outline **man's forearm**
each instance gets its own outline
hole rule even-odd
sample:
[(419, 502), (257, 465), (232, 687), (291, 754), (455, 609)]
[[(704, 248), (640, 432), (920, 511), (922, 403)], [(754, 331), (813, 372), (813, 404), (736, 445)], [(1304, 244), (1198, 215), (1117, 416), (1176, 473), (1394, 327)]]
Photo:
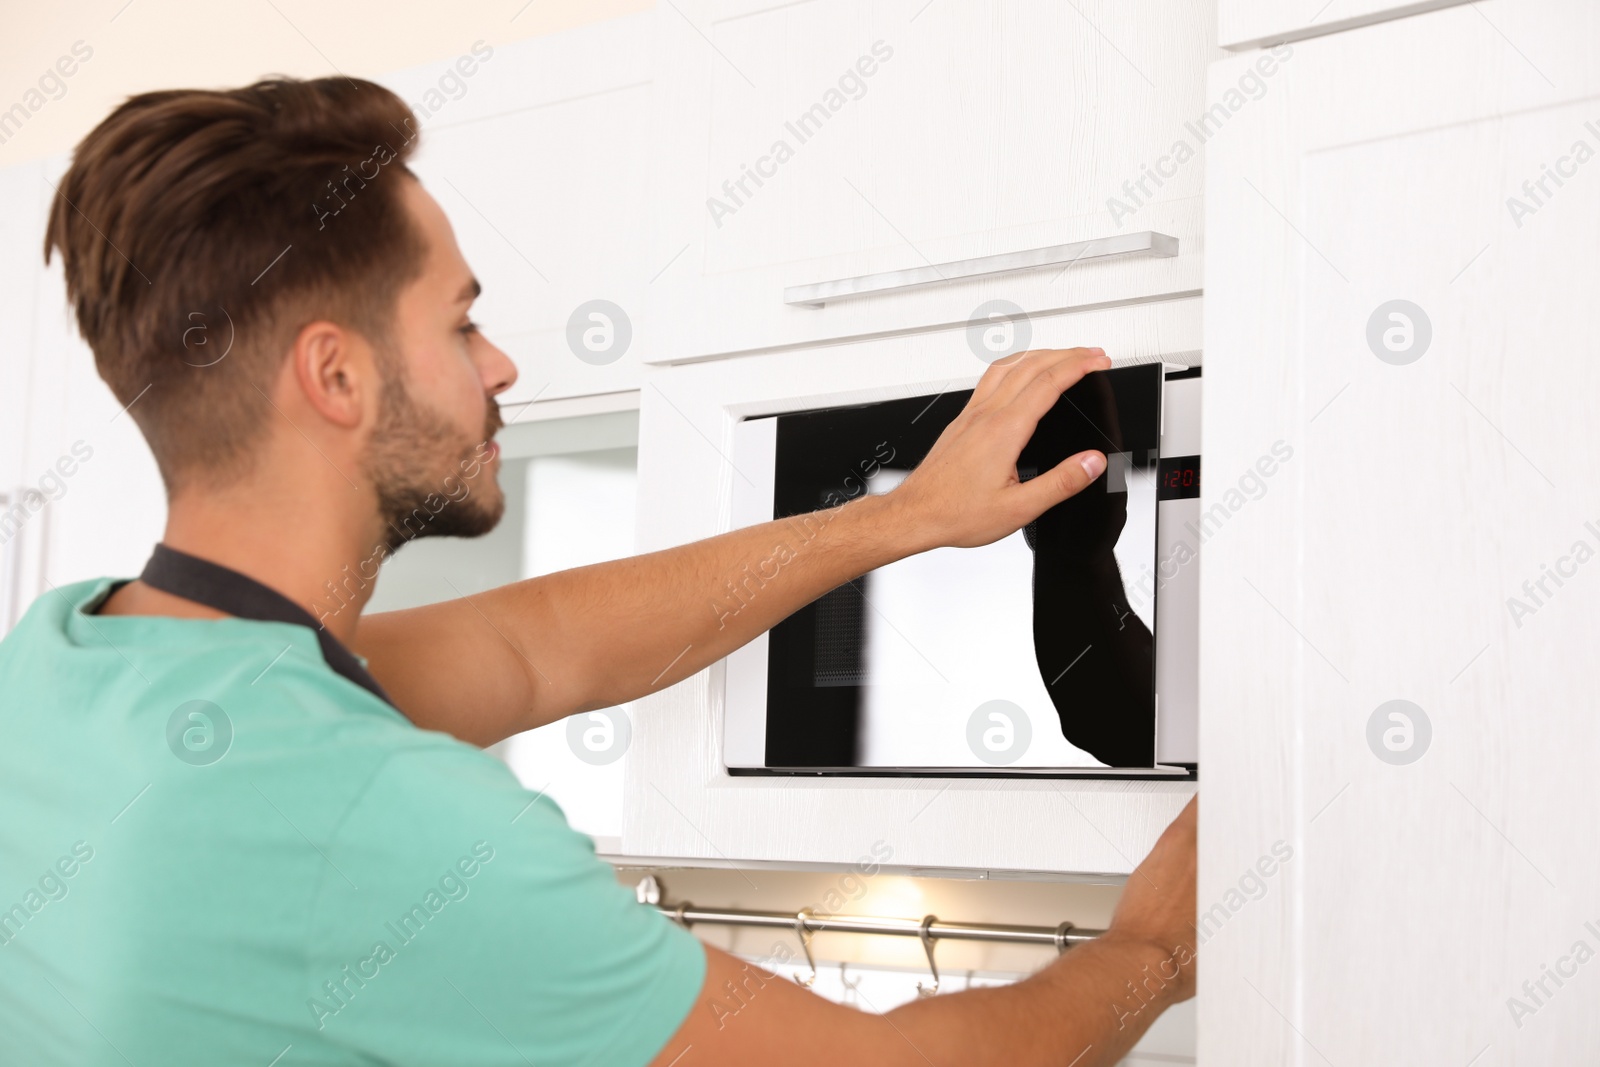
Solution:
[(662, 551), (576, 569), (495, 590), (481, 599), (486, 611), (506, 619), (510, 634), (535, 658), (547, 649), (555, 669), (572, 670), (582, 689), (572, 695), (577, 707), (551, 709), (559, 714), (622, 703), (676, 683), (720, 659), (823, 594), (868, 571), (915, 551), (909, 531), (895, 524), (896, 503), (887, 497), (863, 497), (834, 508), (750, 527)]
[(551, 574), (423, 608), (374, 615), (362, 621), (357, 646), (401, 708), (418, 723), (483, 745), (577, 712), (623, 703), (674, 684), (720, 659), (824, 593), (868, 571), (927, 548), (892, 495), (861, 497), (835, 508), (749, 527), (673, 548)]
[(1024, 981), (1001, 987), (968, 990), (913, 1001), (882, 1014), (848, 1008), (822, 998), (753, 963), (707, 948), (707, 970), (700, 994), (685, 1021), (653, 1062), (660, 1067), (686, 1062), (683, 1053), (693, 1048), (693, 1060), (713, 1065), (758, 1063), (778, 1067), (868, 1063), (885, 1067), (926, 1067), (931, 1064), (971, 1067), (1108, 1067), (1119, 1062), (1165, 1009), (1193, 992), (1192, 971), (1180, 975), (1177, 963), (1155, 943), (1111, 933), (1074, 949)]
[(1155, 945), (1110, 934), (1072, 950), (1045, 969), (1014, 985), (912, 1002), (890, 1012), (886, 1018), (914, 1045), (939, 1051), (940, 1062), (976, 1064), (1002, 1063), (1015, 1067), (1042, 1065), (1093, 1067), (1118, 1063), (1163, 1011), (1183, 995), (1184, 981), (1179, 978), (1179, 960)]
[(984, 1067), (1107, 1067), (1120, 1061), (1166, 1007), (1194, 995), (1197, 963), (1195, 957), (1195, 841), (1199, 805), (1192, 799), (1129, 879), (1107, 933), (1070, 951), (1027, 979), (1005, 987), (967, 990), (908, 1003), (879, 1016), (846, 1008), (818, 996), (717, 949), (706, 948), (707, 968), (696, 1006), (657, 1057), (653, 1067), (672, 1067), (693, 1047), (696, 1061), (710, 1066), (760, 1063), (776, 1067), (869, 1063), (886, 1067), (924, 1067), (931, 1063)]

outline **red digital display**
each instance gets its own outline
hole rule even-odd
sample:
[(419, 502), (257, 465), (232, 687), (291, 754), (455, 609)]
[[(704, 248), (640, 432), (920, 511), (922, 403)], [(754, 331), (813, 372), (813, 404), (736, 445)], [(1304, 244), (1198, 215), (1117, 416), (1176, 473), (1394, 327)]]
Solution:
[(1158, 470), (1158, 500), (1197, 498), (1200, 494), (1200, 456), (1187, 456), (1183, 457), (1161, 457)]

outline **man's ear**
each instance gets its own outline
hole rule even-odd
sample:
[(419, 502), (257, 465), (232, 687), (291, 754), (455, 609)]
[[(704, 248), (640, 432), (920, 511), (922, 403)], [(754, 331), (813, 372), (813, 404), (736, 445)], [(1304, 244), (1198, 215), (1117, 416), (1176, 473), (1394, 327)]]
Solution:
[(359, 426), (368, 408), (376, 399), (377, 380), (371, 347), (361, 335), (335, 323), (319, 319), (302, 327), (295, 339), (290, 358), (294, 378), (307, 404), (331, 424), (349, 429)]

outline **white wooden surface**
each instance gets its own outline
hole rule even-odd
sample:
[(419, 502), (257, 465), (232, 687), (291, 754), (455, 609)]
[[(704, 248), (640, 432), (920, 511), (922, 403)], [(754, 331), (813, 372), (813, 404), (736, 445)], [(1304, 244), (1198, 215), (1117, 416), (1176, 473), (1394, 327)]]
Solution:
[[(42, 164), (36, 162), (0, 169), (0, 199), (10, 207), (0, 218), (0, 314), (9, 325), (0, 361), (0, 637), (15, 622), (38, 587), (36, 554), (29, 551), (43, 526), (25, 498), (38, 488), (39, 471), (31, 471), (27, 463), (29, 430), (29, 390), (34, 344), (34, 324), (41, 274)], [(42, 497), (31, 498), (35, 507)]]
[[(920, 0), (819, 0), (803, 4), (771, 4), (758, 0), (688, 0), (658, 9), (660, 170), (657, 176), (654, 262), (673, 262), (648, 292), (658, 347), (651, 358), (676, 360), (965, 322), (983, 301), (1004, 296), (1031, 312), (1146, 299), (1200, 289), (1203, 140), (1185, 126), (1202, 112), (1205, 65), (1216, 55), (1213, 0), (949, 3)], [(818, 310), (786, 306), (784, 287), (1145, 230), (1179, 237), (1180, 257), (1096, 262), (845, 301)], [(1146, 166), (1166, 169), (1132, 204), (1123, 183), (1140, 181)], [(1191, 144), (1195, 157), (1161, 163), (1180, 140)], [(819, 104), (828, 117), (802, 129), (798, 119)], [(732, 191), (749, 168), (770, 172)], [(1113, 196), (1129, 204), (1129, 216), (1109, 209)]]
[(8, 207), (0, 216), (0, 314), (9, 325), (0, 366), (0, 492), (9, 492), (27, 479), (23, 466), (27, 425), (27, 392), (33, 346), (34, 318), (42, 269), (42, 228), (40, 224), (43, 207), (42, 163), (35, 162), (0, 169), (0, 201)]
[[(642, 312), (650, 279), (664, 264), (650, 260), (648, 192), (654, 152), (650, 128), (653, 90), (652, 25), (656, 13), (642, 13), (496, 47), (452, 95), (420, 122), (421, 140), (413, 169), (448, 213), (465, 257), (485, 287), (473, 315), (518, 365), (519, 379), (502, 403), (637, 389), (642, 359), (654, 348)], [(580, 360), (567, 345), (567, 319), (580, 304), (602, 298), (620, 306), (633, 324), (633, 340), (619, 360), (600, 366)], [(380, 80), (412, 103), (420, 102), (453, 68), (453, 59), (400, 72)]]
[[(1579, 541), (1600, 549), (1600, 452), (1590, 431), (1600, 380), (1593, 341), (1600, 332), (1600, 162), (1564, 163), (1569, 175), (1520, 226), (1507, 201), (1582, 142), (1600, 150), (1600, 9), (1584, 0), (1453, 8), (1299, 44), (1273, 91), (1212, 146), (1208, 174), (1205, 445), (1208, 505), (1221, 485), (1217, 473), (1239, 468), (1279, 437), (1296, 449), (1271, 492), (1206, 545), (1202, 574), (1201, 758), (1207, 786), (1201, 821), (1199, 909), (1236, 902), (1202, 952), (1200, 1062), (1223, 1064), (1538, 1064), (1600, 1062), (1595, 964), (1573, 968), (1576, 943), (1598, 950), (1600, 802), (1591, 765), (1600, 740), (1592, 705), (1598, 569), (1566, 559)], [(1366, 341), (1368, 317), (1390, 299), (1413, 300), (1431, 320), (1432, 346), (1409, 366), (1378, 360)], [(1381, 703), (1399, 698), (1420, 706), (1433, 725), (1429, 749), (1409, 766), (1383, 763), (1367, 743), (1367, 722)], [(1518, 623), (1507, 606), (1546, 565), (1576, 572)], [(1259, 894), (1239, 895), (1249, 868), (1279, 840), (1295, 851)], [(1550, 965), (1570, 973), (1535, 1000), (1522, 987)], [(1212, 92), (1230, 84), (1254, 58), (1246, 54), (1213, 69)]]
[[(724, 668), (720, 664), (636, 704), (634, 744), (629, 757), (622, 850), (627, 856), (849, 863), (883, 839), (893, 848), (896, 866), (1126, 874), (1193, 792), (1193, 784), (1177, 783), (728, 776), (719, 753)], [(649, 551), (713, 535), (729, 528), (734, 470), (728, 457), (736, 418), (806, 405), (863, 401), (971, 386), (983, 368), (960, 329), (661, 369), (650, 373), (641, 396), (639, 550)], [(1199, 348), (1199, 301), (1194, 299), (1034, 320), (1037, 343), (1051, 348), (1096, 343), (1116, 357), (1166, 355), (1180, 359)]]
[(1218, 39), (1223, 48), (1242, 50), (1285, 41), (1294, 41), (1358, 28), (1378, 22), (1420, 14), (1467, 2), (1462, 0), (1266, 0), (1218, 0)]
[(7, 195), (4, 229), (4, 299), (11, 328), (0, 375), (0, 454), (6, 491), (40, 489), (46, 504), (27, 518), (19, 538), (22, 561), (16, 604), (22, 611), (37, 595), (48, 595), (51, 585), (100, 575), (137, 573), (164, 524), (165, 500), (158, 473), (136, 427), (97, 375), (91, 352), (79, 337), (67, 304), (59, 256), (47, 270), (43, 262), (43, 234), (54, 187), (68, 162), (64, 155), (0, 170)]

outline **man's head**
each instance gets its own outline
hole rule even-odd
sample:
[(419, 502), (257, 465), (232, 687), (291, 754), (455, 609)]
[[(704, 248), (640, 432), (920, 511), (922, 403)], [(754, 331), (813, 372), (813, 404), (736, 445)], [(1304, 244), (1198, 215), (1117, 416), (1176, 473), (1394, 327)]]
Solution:
[(81, 332), (94, 352), (99, 372), (147, 438), (172, 499), (282, 483), (288, 477), (342, 479), (369, 501), (391, 547), (418, 535), (480, 535), (498, 522), (505, 501), (493, 478), (495, 449), (488, 441), (501, 424), (493, 398), (516, 380), (510, 360), (478, 333), (466, 313), (479, 290), (442, 211), (405, 165), (418, 140), (414, 117), (401, 99), (371, 82), (332, 79), (271, 80), (231, 91), (171, 90), (132, 97), (84, 139), (58, 189), (46, 237), (45, 258), (59, 250)]

